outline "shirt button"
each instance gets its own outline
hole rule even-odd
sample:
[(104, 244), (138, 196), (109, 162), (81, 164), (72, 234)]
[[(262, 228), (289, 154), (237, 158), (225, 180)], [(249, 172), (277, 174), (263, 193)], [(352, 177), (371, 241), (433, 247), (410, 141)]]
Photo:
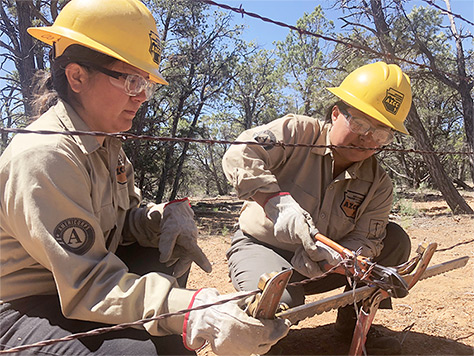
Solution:
[(325, 219), (326, 215), (325, 213), (321, 213), (320, 215), (321, 219)]
[(334, 189), (334, 187), (335, 186), (331, 185), (329, 187), (330, 190)]

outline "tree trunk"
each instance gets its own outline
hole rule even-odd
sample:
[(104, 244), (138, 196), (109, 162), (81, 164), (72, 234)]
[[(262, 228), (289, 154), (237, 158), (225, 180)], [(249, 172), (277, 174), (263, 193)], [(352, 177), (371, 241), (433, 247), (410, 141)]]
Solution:
[[(176, 197), (178, 192), (179, 184), (183, 167), (187, 156), (187, 151), (189, 147), (189, 142), (185, 142), (182, 153), (178, 161), (178, 165), (173, 185), (172, 194), (171, 192), (170, 200), (174, 200)], [(194, 117), (189, 129), (188, 133), (188, 137), (192, 137), (192, 133), (197, 123), (203, 107), (205, 103), (201, 101), (198, 106), (194, 114)]]
[(28, 27), (32, 26), (31, 11), (32, 1), (24, 1), (17, 0), (16, 3), (18, 18), (19, 41), (20, 47), (19, 51), (20, 57), (15, 59), (21, 85), (21, 89), (24, 102), (25, 114), (27, 117), (31, 117), (32, 113), (32, 109), (30, 101), (31, 99), (31, 79), (33, 78), (35, 71), (35, 67), (33, 46), (33, 39), (27, 32)]
[[(462, 107), (464, 119), (464, 125), (468, 150), (474, 152), (474, 105), (471, 93), (474, 84), (472, 80), (470, 82), (466, 72), (466, 64), (462, 42), (462, 40), (459, 35), (456, 28), (453, 15), (448, 12), (451, 27), (451, 31), (455, 39), (456, 47), (456, 59), (458, 75), (460, 76), (459, 86), (456, 88), (460, 94), (462, 99)], [(472, 180), (474, 181), (474, 153), (468, 155)], [(445, 0), (447, 10), (451, 12), (450, 0)]]
[[(437, 155), (435, 154), (423, 154), (423, 158), (427, 166), (431, 176), (435, 184), (440, 191), (443, 197), (454, 214), (474, 214), (473, 210), (466, 202), (455, 188), (451, 180), (446, 173)], [(433, 151), (434, 149), (430, 143), (427, 135), (413, 102), (412, 106), (406, 121), (406, 126), (411, 135), (414, 137), (419, 148), (424, 151)]]

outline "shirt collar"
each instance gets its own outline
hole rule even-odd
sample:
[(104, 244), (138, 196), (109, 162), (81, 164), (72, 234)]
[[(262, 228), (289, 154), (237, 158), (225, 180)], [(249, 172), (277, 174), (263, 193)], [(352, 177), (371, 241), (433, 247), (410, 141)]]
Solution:
[[(372, 168), (374, 164), (377, 164), (376, 159), (373, 155), (367, 159), (363, 161), (353, 163), (351, 166), (346, 169), (344, 175), (345, 179), (360, 179), (366, 181), (373, 181), (374, 177)], [(330, 132), (332, 127), (332, 123), (326, 123), (325, 121), (317, 120), (320, 127), (320, 134), (316, 140), (315, 145), (327, 146), (331, 146), (330, 136)], [(332, 155), (332, 150), (328, 147), (315, 147), (312, 149), (312, 153), (323, 156), (330, 154)]]
[[(57, 104), (53, 107), (60, 121), (67, 131), (92, 131), (89, 127), (81, 118), (73, 108), (73, 107), (64, 101), (60, 99)], [(97, 150), (101, 147), (95, 136), (89, 135), (75, 135), (71, 137), (78, 145), (85, 154), (90, 154)], [(107, 142), (109, 138), (113, 141), (119, 141), (118, 139), (110, 137), (105, 137)]]
[[(329, 135), (331, 126), (333, 125), (320, 120), (316, 120), (317, 123), (320, 127), (320, 134), (314, 143), (316, 145), (322, 146), (326, 146), (330, 145), (330, 140)], [(311, 151), (312, 153), (323, 156), (331, 153), (331, 149), (328, 147), (314, 147)]]

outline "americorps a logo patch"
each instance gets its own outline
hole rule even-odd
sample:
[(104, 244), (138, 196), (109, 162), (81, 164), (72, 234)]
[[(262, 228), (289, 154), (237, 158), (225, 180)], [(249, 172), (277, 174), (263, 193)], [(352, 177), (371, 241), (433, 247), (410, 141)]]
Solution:
[(90, 223), (80, 218), (68, 218), (59, 223), (54, 230), (54, 236), (58, 243), (64, 248), (69, 251), (79, 255), (85, 254), (93, 245), (95, 238), (95, 233)]

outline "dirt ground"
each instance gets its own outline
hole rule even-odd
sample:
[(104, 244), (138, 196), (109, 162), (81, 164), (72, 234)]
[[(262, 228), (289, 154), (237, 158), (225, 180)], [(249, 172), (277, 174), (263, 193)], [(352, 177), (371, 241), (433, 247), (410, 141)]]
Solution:
[[(407, 297), (400, 299), (393, 299), (393, 310), (378, 310), (373, 324), (377, 330), (387, 335), (395, 336), (402, 342), (403, 355), (474, 355), (474, 217), (467, 215), (452, 215), (443, 199), (435, 192), (427, 193), (407, 194), (397, 211), (390, 218), (404, 227), (412, 239), (412, 257), (421, 242), (436, 242), (439, 250), (434, 254), (430, 265), (436, 264), (464, 256), (470, 256), (468, 264), (463, 268), (421, 281), (413, 288)], [(220, 197), (213, 199), (193, 199), (193, 205), (200, 230), (200, 244), (213, 265), (213, 271), (209, 274), (204, 273), (197, 267), (193, 265), (188, 284), (188, 288), (215, 287), (222, 293), (231, 293), (235, 291), (228, 277), (225, 253), (229, 246), (233, 228), (237, 221), (241, 202), (230, 197)], [(290, 329), (289, 335), (273, 347), (269, 354), (292, 355), (347, 355), (349, 344), (340, 341), (332, 330), (337, 311), (333, 310), (324, 314), (306, 319)], [(474, 192), (460, 191), (470, 206), (474, 208)], [(308, 303), (343, 291), (337, 290), (329, 293), (308, 297)], [(199, 356), (215, 356), (208, 345), (199, 352)], [(409, 211), (411, 215), (400, 215), (401, 210)]]

